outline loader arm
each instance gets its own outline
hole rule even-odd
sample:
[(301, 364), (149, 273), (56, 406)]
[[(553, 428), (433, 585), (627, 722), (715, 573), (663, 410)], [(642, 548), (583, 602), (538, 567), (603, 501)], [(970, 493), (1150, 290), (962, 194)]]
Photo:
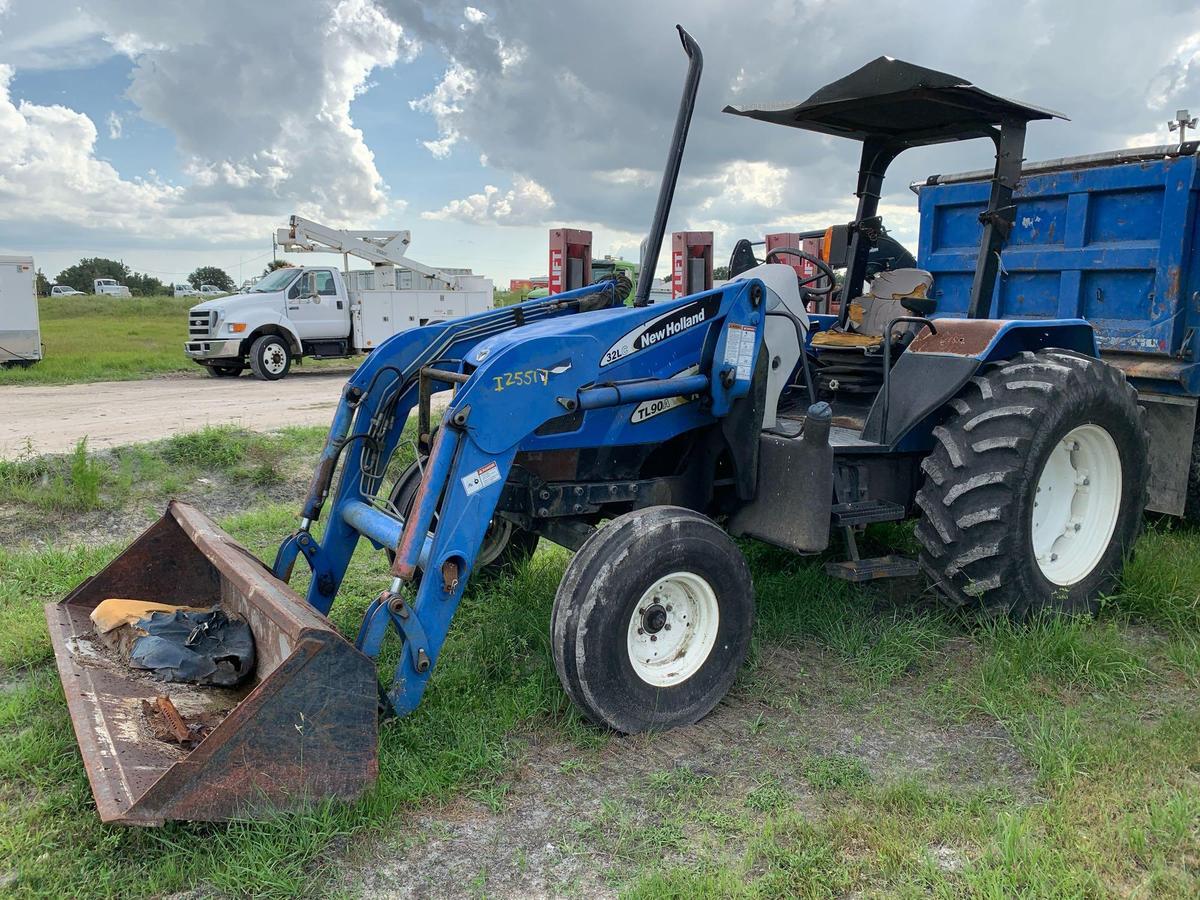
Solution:
[[(356, 644), (362, 652), (377, 658), (390, 627), (398, 632), (404, 646), (388, 697), (397, 714), (416, 708), (442, 647), (517, 452), (549, 446), (655, 443), (719, 421), (750, 388), (755, 359), (761, 347), (762, 282), (745, 281), (666, 305), (581, 311), (600, 285), (526, 305), (505, 316), (477, 317), (399, 334), (377, 349), (347, 385), (297, 532), (285, 541), (274, 566), (277, 577), (286, 578), (297, 555), (303, 555), (313, 570), (307, 601), (320, 611), (328, 613), (360, 536), (395, 552), (392, 584), (369, 605)], [(423, 377), (457, 390), (435, 438), (408, 518), (378, 503), (385, 470), (419, 394)], [(631, 410), (641, 403), (682, 396), (701, 399), (637, 425), (631, 423)], [(340, 456), (341, 470), (327, 525), (319, 541), (308, 530), (323, 504)], [(580, 416), (576, 432), (539, 436), (541, 425), (568, 415)]]

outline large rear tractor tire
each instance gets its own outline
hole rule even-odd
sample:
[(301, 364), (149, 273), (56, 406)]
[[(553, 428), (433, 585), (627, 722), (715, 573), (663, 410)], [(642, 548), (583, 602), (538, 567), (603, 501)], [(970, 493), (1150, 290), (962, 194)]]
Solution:
[(747, 654), (754, 617), (754, 596), (748, 567), (738, 547), (722, 529), (699, 513), (677, 507), (659, 506), (631, 512), (614, 519), (591, 536), (574, 556), (557, 591), (551, 624), (551, 642), (557, 673), (568, 695), (590, 721), (627, 734), (693, 724), (711, 711), (729, 690)]
[[(518, 526), (509, 520), (496, 515), (490, 523), (475, 562), (476, 571), (488, 573), (497, 573), (510, 571), (532, 556), (538, 546), (539, 536)], [(390, 505), (401, 515), (407, 517), (412, 508), (421, 479), (421, 469), (415, 461), (398, 478), (389, 497)], [(390, 560), (394, 560), (394, 550), (389, 548), (387, 552)], [(436, 512), (433, 525), (436, 529)]]
[(1024, 353), (975, 377), (951, 404), (953, 415), (934, 431), (935, 447), (922, 466), (926, 479), (915, 500), (922, 514), (915, 533), (922, 546), (920, 564), (952, 606), (1022, 621), (1045, 611), (1094, 615), (1104, 594), (1113, 591), (1125, 558), (1139, 534), (1149, 474), (1147, 437), (1136, 393), (1119, 370), (1095, 359), (1064, 350), (1050, 349)]

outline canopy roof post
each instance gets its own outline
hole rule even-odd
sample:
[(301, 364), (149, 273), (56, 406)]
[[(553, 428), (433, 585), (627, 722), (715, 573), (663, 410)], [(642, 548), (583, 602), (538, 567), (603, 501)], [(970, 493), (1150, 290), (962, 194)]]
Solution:
[[(851, 299), (860, 296), (865, 279), (870, 248), (870, 242), (864, 234), (860, 224), (877, 215), (885, 173), (890, 164), (902, 148), (878, 139), (869, 139), (864, 141), (858, 177), (857, 195), (858, 203), (855, 221), (851, 230), (850, 246), (847, 258), (847, 273), (842, 289), (842, 296)], [(849, 303), (842, 303), (839, 321), (844, 326), (848, 315)]]
[(1012, 202), (1013, 193), (1020, 178), (1026, 125), (1024, 121), (1004, 122), (994, 139), (996, 146), (996, 159), (987, 209), (980, 216), (983, 230), (967, 312), (968, 318), (986, 318), (990, 315), (996, 278), (1000, 263), (1000, 251), (1012, 230), (1015, 218), (1015, 208)]

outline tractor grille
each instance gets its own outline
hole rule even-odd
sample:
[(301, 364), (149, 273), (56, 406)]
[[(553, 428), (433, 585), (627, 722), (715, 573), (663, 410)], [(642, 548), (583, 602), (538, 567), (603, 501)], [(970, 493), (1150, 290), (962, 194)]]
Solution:
[(215, 311), (209, 310), (194, 310), (189, 312), (188, 327), (188, 335), (190, 339), (210, 337), (217, 315)]

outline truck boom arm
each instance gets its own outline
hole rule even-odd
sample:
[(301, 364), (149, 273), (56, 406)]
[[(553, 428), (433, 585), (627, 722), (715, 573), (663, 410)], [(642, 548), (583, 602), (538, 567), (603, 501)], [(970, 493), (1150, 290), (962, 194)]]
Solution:
[(456, 277), (436, 268), (425, 265), (407, 256), (406, 251), (411, 241), (411, 232), (407, 230), (349, 230), (332, 228), (293, 214), (289, 220), (289, 226), (277, 230), (277, 242), (286, 252), (334, 252), (352, 255), (378, 265), (391, 265), (403, 267), (439, 281), (450, 291), (458, 288)]

